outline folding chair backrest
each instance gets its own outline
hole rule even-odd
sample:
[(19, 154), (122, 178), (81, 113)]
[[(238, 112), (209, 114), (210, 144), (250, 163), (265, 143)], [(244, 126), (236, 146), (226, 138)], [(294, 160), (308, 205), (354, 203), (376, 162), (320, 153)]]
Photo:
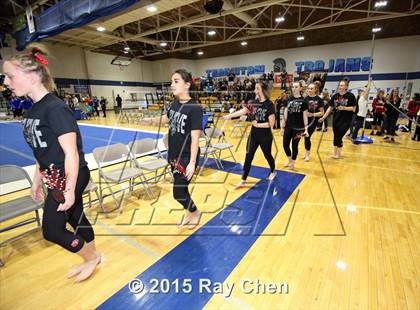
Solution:
[(223, 137), (223, 131), (221, 129), (217, 128), (213, 127), (215, 128), (207, 128), (205, 131), (206, 136), (211, 139), (221, 139), (219, 138)]
[(121, 143), (116, 143), (118, 144), (112, 144), (107, 146), (95, 148), (93, 151), (93, 155), (95, 160), (98, 165), (98, 166), (102, 166), (101, 164), (103, 163), (120, 160), (126, 160), (130, 158), (129, 155), (129, 151), (125, 145)]
[(157, 141), (151, 138), (146, 138), (144, 139), (132, 141), (128, 144), (128, 148), (129, 148), (132, 154), (137, 154), (135, 155), (151, 152), (155, 150), (157, 150)]
[[(0, 168), (0, 194), (2, 195), (7, 194), (13, 192), (17, 190), (22, 190), (31, 187), (32, 183), (31, 179), (27, 173), (23, 168), (13, 165), (2, 165)], [(5, 185), (13, 182), (18, 182), (13, 184)]]
[(166, 149), (168, 150), (168, 141), (169, 135), (167, 134), (165, 134), (162, 139)]
[(22, 168), (18, 166), (12, 165), (3, 165), (1, 166), (0, 167), (0, 185), (1, 185), (17, 181), (21, 181), (25, 180), (29, 182), (29, 186), (27, 187), (31, 186), (31, 180), (29, 176), (26, 171)]

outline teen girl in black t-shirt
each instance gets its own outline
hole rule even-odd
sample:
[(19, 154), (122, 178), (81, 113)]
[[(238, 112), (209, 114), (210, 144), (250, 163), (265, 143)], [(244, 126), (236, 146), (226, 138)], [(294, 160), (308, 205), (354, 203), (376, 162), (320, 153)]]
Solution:
[(309, 157), (311, 148), (311, 137), (316, 128), (319, 123), (318, 121), (320, 117), (322, 117), (324, 113), (324, 104), (322, 99), (318, 95), (318, 86), (314, 83), (309, 84), (307, 89), (308, 95), (305, 99), (307, 103), (308, 107), (308, 136), (305, 136), (305, 153), (303, 157), (304, 161), (309, 161)]
[(247, 144), (246, 155), (241, 182), (235, 187), (238, 188), (244, 187), (256, 151), (260, 146), (264, 155), (269, 164), (271, 173), (268, 177), (269, 180), (273, 180), (276, 174), (275, 169), (275, 164), (274, 159), (271, 153), (271, 149), (273, 140), (272, 129), (275, 123), (275, 111), (273, 103), (269, 99), (268, 83), (260, 80), (255, 86), (256, 101), (245, 106), (240, 110), (222, 117), (222, 120), (226, 120), (248, 114), (252, 121), (252, 125), (251, 132), (248, 138)]
[[(199, 222), (201, 215), (192, 199), (188, 190), (188, 186), (197, 166), (199, 155), (199, 140), (202, 127), (202, 121), (203, 115), (201, 106), (192, 99), (190, 95), (190, 89), (193, 83), (191, 74), (185, 70), (179, 69), (172, 75), (171, 90), (176, 98), (171, 104), (166, 115), (163, 115), (161, 121), (164, 123), (169, 123), (168, 140), (168, 161), (171, 165), (174, 179), (173, 192), (174, 197), (184, 208), (186, 213), (179, 227), (186, 226), (192, 230)], [(141, 121), (141, 123), (153, 123), (156, 119), (146, 118)]]
[[(90, 173), (84, 158), (82, 143), (78, 126), (71, 110), (62, 100), (50, 93), (55, 88), (53, 80), (48, 67), (48, 61), (44, 58), (45, 52), (40, 45), (32, 44), (23, 53), (13, 57), (4, 63), (3, 70), (5, 77), (4, 83), (18, 96), (28, 95), (35, 103), (26, 113), (24, 121), (24, 135), (25, 139), (33, 151), (37, 163), (31, 190), (32, 198), (36, 201), (43, 201), (42, 178), (49, 189), (45, 200), (42, 226), (44, 238), (59, 245), (68, 250), (79, 255), (84, 259), (84, 263), (71, 270), (67, 277), (76, 277), (76, 282), (80, 282), (90, 277), (101, 260), (101, 256), (96, 250), (94, 240), (94, 232), (83, 211), (82, 194), (89, 181)], [(73, 227), (74, 233), (65, 228), (68, 222)]]
[(354, 111), (355, 113), (356, 100), (355, 96), (350, 92), (347, 91), (349, 82), (348, 79), (344, 78), (339, 83), (338, 92), (333, 95), (330, 100), (328, 108), (324, 116), (319, 119), (319, 122), (323, 122), (327, 118), (332, 111), (333, 113), (333, 123), (334, 143), (333, 141), (334, 149), (334, 153), (332, 157), (335, 159), (339, 159), (341, 155), (341, 151), (343, 146), (343, 138), (345, 134), (349, 129), (351, 125)]
[[(283, 136), (283, 147), (288, 159), (284, 166), (294, 170), (295, 163), (298, 153), (298, 145), (302, 136), (308, 136), (308, 105), (306, 100), (302, 96), (302, 85), (300, 81), (298, 82), (294, 82), (292, 86), (293, 96), (289, 99), (284, 112), (284, 117), (281, 126), (281, 133)], [(290, 143), (292, 143), (292, 152), (290, 149)]]

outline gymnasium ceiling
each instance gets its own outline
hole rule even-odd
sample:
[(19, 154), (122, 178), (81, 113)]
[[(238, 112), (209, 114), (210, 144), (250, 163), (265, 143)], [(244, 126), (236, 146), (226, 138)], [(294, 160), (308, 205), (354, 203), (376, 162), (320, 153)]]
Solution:
[[(375, 0), (225, 0), (220, 14), (209, 14), (204, 9), (205, 0), (142, 0), (127, 10), (114, 15), (103, 18), (83, 27), (67, 31), (44, 40), (54, 44), (59, 43), (71, 46), (78, 46), (95, 52), (153, 60), (169, 58), (195, 59), (287, 48), (342, 42), (366, 40), (372, 37), (371, 29), (376, 26), (382, 28), (381, 32), (377, 33), (377, 38), (384, 38), (420, 34), (419, 20), (420, 8), (420, 0), (388, 0), (387, 6), (377, 9), (375, 5)], [(23, 12), (25, 1), (32, 6), (34, 14), (55, 4), (59, 0), (0, 0), (6, 3), (1, 10), (0, 19), (3, 26), (14, 17)], [(154, 12), (150, 12), (146, 9), (153, 5), (158, 9)], [(107, 29), (102, 32), (95, 30), (101, 25)], [(276, 17), (284, 17), (284, 22), (276, 22)], [(130, 47), (128, 54), (123, 54), (126, 46)], [(207, 35), (210, 30), (217, 32), (213, 36)], [(161, 47), (160, 42), (167, 42), (167, 47)], [(305, 37), (300, 42), (296, 38), (300, 35)], [(246, 46), (240, 44), (244, 41), (248, 42)], [(203, 54), (197, 55), (200, 50)]]

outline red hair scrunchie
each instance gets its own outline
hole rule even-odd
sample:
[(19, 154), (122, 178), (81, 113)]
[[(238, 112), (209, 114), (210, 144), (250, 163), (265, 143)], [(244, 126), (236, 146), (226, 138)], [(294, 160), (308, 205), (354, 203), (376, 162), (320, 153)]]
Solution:
[(35, 53), (34, 56), (36, 60), (37, 61), (41, 64), (44, 65), (48, 65), (48, 61), (44, 58), (38, 53)]

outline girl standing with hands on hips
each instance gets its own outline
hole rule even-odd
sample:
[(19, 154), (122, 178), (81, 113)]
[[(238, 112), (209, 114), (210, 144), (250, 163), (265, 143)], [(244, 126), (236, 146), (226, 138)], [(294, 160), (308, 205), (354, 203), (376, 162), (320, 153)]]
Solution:
[[(17, 96), (29, 96), (34, 102), (33, 106), (27, 111), (23, 124), (23, 132), (25, 140), (32, 149), (36, 162), (36, 167), (31, 191), (33, 200), (40, 201), (44, 199), (42, 188), (42, 179), (48, 187), (48, 193), (45, 199), (42, 226), (43, 235), (45, 239), (57, 244), (71, 252), (76, 253), (83, 258), (84, 263), (71, 270), (68, 275), (69, 278), (74, 277), (76, 282), (80, 282), (90, 277), (101, 260), (101, 256), (96, 250), (94, 240), (94, 232), (83, 211), (83, 205), (82, 194), (89, 181), (90, 172), (84, 157), (80, 132), (72, 111), (63, 101), (51, 93), (55, 88), (53, 80), (48, 67), (48, 61), (43, 57), (47, 54), (42, 46), (33, 44), (28, 46), (24, 52), (15, 56), (4, 62), (3, 67), (3, 72), (5, 76), (4, 84)], [(68, 222), (73, 227), (74, 233), (65, 228)]]
[[(308, 135), (308, 103), (302, 96), (302, 85), (300, 81), (298, 82), (294, 82), (292, 86), (293, 95), (289, 99), (284, 112), (284, 115), (281, 126), (281, 133), (283, 136), (283, 147), (288, 159), (284, 166), (294, 170), (296, 160), (298, 153), (298, 148), (299, 142), (302, 136), (307, 137)], [(290, 143), (292, 143), (292, 150), (290, 150)]]
[[(168, 142), (168, 162), (170, 163), (174, 179), (173, 192), (174, 197), (184, 208), (186, 213), (179, 227), (186, 226), (191, 229), (198, 225), (201, 215), (192, 199), (188, 190), (188, 186), (196, 169), (199, 157), (199, 141), (202, 125), (203, 112), (201, 107), (195, 100), (191, 98), (190, 91), (193, 85), (192, 75), (184, 69), (179, 69), (174, 72), (171, 79), (171, 91), (176, 98), (171, 104), (166, 115), (162, 115), (162, 123), (169, 123)], [(158, 118), (145, 118), (140, 123), (158, 122)]]
[(271, 181), (276, 176), (274, 159), (271, 153), (273, 138), (272, 129), (275, 123), (275, 113), (274, 104), (269, 99), (270, 96), (268, 88), (268, 84), (264, 81), (260, 80), (255, 86), (256, 103), (252, 104), (252, 103), (245, 106), (240, 110), (222, 117), (221, 120), (226, 120), (248, 114), (252, 120), (252, 125), (251, 132), (248, 138), (247, 143), (246, 155), (241, 182), (235, 188), (241, 188), (245, 186), (246, 180), (250, 170), (253, 158), (258, 147), (262, 149), (264, 156), (269, 164), (271, 173), (267, 178)]
[(349, 129), (351, 125), (354, 111), (355, 112), (356, 106), (356, 100), (355, 95), (348, 91), (349, 80), (346, 77), (339, 81), (338, 92), (334, 94), (331, 98), (329, 103), (329, 107), (323, 117), (319, 118), (319, 122), (323, 122), (333, 111), (333, 127), (334, 139), (333, 143), (334, 147), (334, 153), (331, 158), (338, 159), (340, 158), (343, 145), (343, 138), (346, 133)]

